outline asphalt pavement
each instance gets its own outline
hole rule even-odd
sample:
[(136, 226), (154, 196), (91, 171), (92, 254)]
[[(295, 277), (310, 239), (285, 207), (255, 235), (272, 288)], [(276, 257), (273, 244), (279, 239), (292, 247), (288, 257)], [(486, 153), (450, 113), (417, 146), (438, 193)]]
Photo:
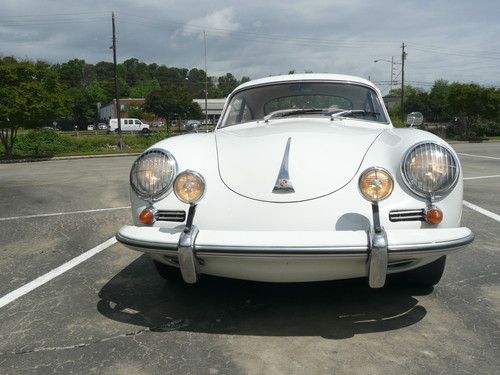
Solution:
[[(206, 277), (198, 286), (168, 283), (159, 277), (148, 258), (117, 243), (103, 249), (98, 246), (111, 238), (122, 225), (130, 222), (128, 191), (128, 173), (134, 157), (70, 160), (0, 165), (0, 298), (12, 292), (20, 293), (18, 298), (0, 307), (0, 374), (50, 373), (163, 374), (329, 374), (334, 373), (407, 374), (497, 374), (500, 367), (500, 221), (464, 206), (463, 223), (474, 231), (476, 239), (466, 250), (449, 256), (443, 280), (433, 290), (416, 290), (393, 287), (377, 290), (369, 289), (365, 280), (300, 284), (267, 284)], [(496, 215), (500, 215), (500, 144), (454, 144), (464, 168), (465, 184), (464, 200)], [(96, 253), (65, 271), (57, 268), (92, 249)], [(34, 287), (30, 282), (48, 274), (54, 276), (50, 281)], [(26, 285), (34, 288), (26, 293)]]

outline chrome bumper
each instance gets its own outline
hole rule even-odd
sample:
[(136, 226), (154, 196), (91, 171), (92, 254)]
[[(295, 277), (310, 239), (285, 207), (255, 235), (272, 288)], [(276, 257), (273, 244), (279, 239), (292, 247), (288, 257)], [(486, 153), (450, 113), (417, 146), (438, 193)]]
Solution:
[(432, 256), (444, 255), (473, 241), (474, 234), (467, 228), (420, 229), (416, 230), (382, 230), (378, 233), (361, 231), (329, 232), (318, 231), (314, 232), (225, 231), (199, 230), (193, 226), (189, 232), (153, 227), (124, 226), (116, 235), (118, 241), (130, 248), (147, 253), (163, 255), (178, 259), (184, 280), (188, 283), (197, 283), (199, 271), (199, 258), (228, 256), (235, 257), (320, 258), (329, 257), (366, 259), (368, 269), (368, 277), (370, 286), (375, 288), (384, 286), (387, 272), (387, 267), (392, 258), (397, 258), (427, 255)]

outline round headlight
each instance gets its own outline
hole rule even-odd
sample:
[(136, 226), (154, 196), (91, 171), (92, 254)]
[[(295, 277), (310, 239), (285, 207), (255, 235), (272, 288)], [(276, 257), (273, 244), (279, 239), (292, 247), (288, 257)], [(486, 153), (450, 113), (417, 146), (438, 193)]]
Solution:
[(152, 149), (143, 153), (133, 164), (130, 174), (130, 181), (132, 188), (139, 197), (146, 199), (155, 201), (160, 199), (170, 191), (175, 176), (177, 172), (177, 163), (173, 156), (167, 151), (159, 149)]
[(174, 192), (178, 199), (185, 203), (190, 204), (194, 204), (198, 202), (203, 196), (205, 192), (206, 184), (204, 179), (202, 175), (194, 171), (186, 170), (186, 171), (179, 173), (175, 179), (174, 184)]
[(378, 167), (374, 167), (368, 169), (362, 173), (359, 182), (359, 187), (361, 192), (365, 199), (372, 201), (380, 201), (385, 199), (392, 193), (394, 185), (393, 180), (390, 174), (384, 169)]
[(460, 168), (459, 163), (455, 155), (447, 148), (439, 144), (431, 142), (425, 142), (416, 145), (408, 150), (402, 162), (402, 176), (409, 189), (418, 195), (425, 198), (438, 199), (447, 195), (455, 185), (458, 180)]

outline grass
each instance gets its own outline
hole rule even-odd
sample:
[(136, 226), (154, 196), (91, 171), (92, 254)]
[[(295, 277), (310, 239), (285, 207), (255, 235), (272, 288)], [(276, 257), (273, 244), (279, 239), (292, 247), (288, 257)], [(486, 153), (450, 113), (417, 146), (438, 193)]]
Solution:
[[(14, 146), (14, 153), (12, 158), (41, 158), (59, 156), (89, 155), (98, 154), (135, 153), (141, 152), (153, 144), (169, 136), (165, 131), (161, 132), (155, 132), (150, 135), (130, 134), (124, 134), (123, 139), (125, 144), (125, 148), (121, 150), (118, 147), (118, 136), (114, 134), (107, 134), (77, 135), (73, 132), (65, 133), (61, 133), (48, 130), (33, 130), (31, 131), (24, 131), (19, 133)], [(4, 148), (0, 144), (0, 155), (4, 154)]]

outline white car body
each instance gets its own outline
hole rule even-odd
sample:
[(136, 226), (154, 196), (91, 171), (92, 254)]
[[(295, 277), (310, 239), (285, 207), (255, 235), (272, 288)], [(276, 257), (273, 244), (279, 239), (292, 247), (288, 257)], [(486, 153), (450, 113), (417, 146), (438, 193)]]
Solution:
[[(150, 149), (166, 150), (175, 157), (178, 171), (195, 170), (206, 180), (206, 194), (197, 206), (194, 218), (195, 232), (188, 235), (183, 233), (186, 223), (157, 220), (152, 225), (144, 225), (137, 218), (145, 208), (151, 207), (158, 212), (188, 211), (189, 205), (182, 203), (173, 192), (153, 203), (142, 199), (131, 189), (132, 217), (135, 222), (120, 229), (116, 238), (128, 247), (149, 254), (156, 262), (180, 268), (186, 282), (194, 282), (200, 274), (269, 282), (302, 282), (369, 277), (372, 288), (384, 285), (386, 274), (407, 271), (430, 263), (472, 241), (474, 236), (469, 229), (461, 226), (463, 182), (461, 174), (450, 193), (435, 203), (444, 214), (441, 224), (431, 225), (424, 221), (390, 221), (389, 212), (397, 210), (424, 210), (430, 202), (412, 193), (404, 183), (401, 170), (402, 158), (411, 147), (421, 142), (433, 142), (447, 146), (444, 141), (433, 134), (416, 129), (397, 129), (392, 126), (386, 109), (382, 106), (387, 122), (364, 121), (360, 119), (300, 116), (249, 122), (221, 128), (232, 97), (249, 88), (293, 82), (333, 82), (369, 88), (383, 104), (381, 93), (371, 82), (357, 77), (326, 74), (308, 74), (272, 77), (248, 82), (235, 89), (228, 98), (221, 120), (213, 133), (191, 134), (164, 139)], [(392, 194), (378, 204), (382, 234), (374, 235), (374, 215), (372, 204), (361, 195), (358, 183), (361, 173), (374, 165), (382, 167), (395, 178)], [(288, 140), (289, 144), (289, 174), (295, 191), (291, 194), (274, 194), (273, 189), (284, 158), (284, 150)], [(188, 275), (193, 269), (196, 275)]]
[[(150, 125), (142, 122), (141, 120), (134, 118), (121, 118), (121, 130), (124, 132), (149, 132), (150, 128)], [(109, 132), (116, 132), (118, 129), (118, 122), (116, 118), (112, 118), (109, 122)]]

